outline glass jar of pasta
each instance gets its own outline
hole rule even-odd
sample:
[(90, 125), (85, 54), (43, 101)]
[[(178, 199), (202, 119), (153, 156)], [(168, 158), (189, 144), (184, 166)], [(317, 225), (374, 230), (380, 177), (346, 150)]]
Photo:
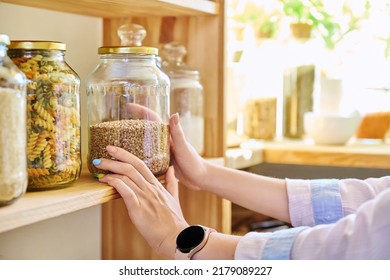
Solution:
[(26, 151), (26, 91), (25, 93), (26, 80), (24, 75), (12, 62), (7, 55), (7, 46), (9, 43), (9, 37), (4, 34), (0, 34), (0, 106), (1, 110), (0, 117), (0, 206), (11, 204), (25, 193), (27, 186)]
[(27, 88), (27, 162), (29, 183), (27, 190), (41, 190), (66, 187), (78, 179), (81, 169), (80, 140), (80, 97), (79, 93), (80, 83), (79, 77), (70, 67), (65, 60), (66, 45), (60, 42), (48, 41), (11, 41), (8, 53), (12, 60), (24, 73), (28, 79)]
[[(99, 47), (98, 51), (100, 61), (87, 80), (87, 100), (89, 133), (88, 142), (88, 169), (96, 178), (107, 172), (96, 167), (91, 163), (95, 159), (112, 157), (106, 152), (106, 145), (112, 145), (121, 147), (141, 159), (155, 176), (164, 174), (168, 168), (170, 163), (169, 120), (169, 100), (170, 81), (167, 75), (160, 70), (156, 64), (158, 52), (157, 48), (142, 46), (138, 43), (131, 46), (124, 45), (118, 46)], [(120, 35), (134, 36), (142, 41), (146, 32), (141, 28), (129, 30), (135, 26), (129, 25), (119, 29)]]

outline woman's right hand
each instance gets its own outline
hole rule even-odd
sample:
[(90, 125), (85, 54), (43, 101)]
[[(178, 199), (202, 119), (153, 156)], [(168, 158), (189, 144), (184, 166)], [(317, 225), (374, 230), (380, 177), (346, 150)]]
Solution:
[(171, 149), (173, 156), (173, 163), (175, 172), (175, 176), (186, 186), (194, 190), (202, 190), (202, 184), (206, 179), (207, 174), (208, 164), (196, 151), (187, 141), (184, 134), (180, 124), (179, 115), (176, 113), (171, 116), (170, 119)]

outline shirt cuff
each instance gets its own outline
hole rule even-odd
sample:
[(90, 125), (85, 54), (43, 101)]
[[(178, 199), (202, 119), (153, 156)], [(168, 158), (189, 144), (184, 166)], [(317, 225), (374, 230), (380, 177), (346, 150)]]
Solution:
[(272, 234), (271, 232), (265, 232), (261, 233), (257, 232), (249, 232), (241, 238), (237, 245), (234, 258), (237, 260), (257, 260), (261, 259), (262, 253), (265, 245), (267, 241)]
[(289, 211), (291, 223), (294, 226), (313, 226), (319, 224), (327, 224), (335, 222), (344, 216), (343, 211), (340, 192), (339, 181), (335, 179), (317, 180), (294, 180), (286, 179), (287, 188), (289, 203)]
[(283, 230), (275, 231), (272, 235), (267, 241), (264, 247), (262, 254), (262, 259), (267, 260), (287, 260), (291, 259), (291, 253), (294, 241), (297, 235), (303, 230), (308, 227), (298, 227), (296, 228), (291, 228)]
[(344, 216), (343, 211), (340, 192), (339, 180), (333, 179), (327, 180), (311, 180), (311, 195), (313, 212), (315, 223), (316, 225), (321, 224), (328, 224), (336, 222)]
[(315, 224), (313, 214), (312, 208), (311, 201), (310, 180), (286, 179), (287, 190), (288, 194), (289, 206), (289, 211), (291, 224), (295, 227), (304, 225), (308, 226), (312, 226)]
[(290, 259), (291, 255), (291, 252), (296, 235), (308, 227), (299, 227), (297, 228), (291, 228), (283, 230), (279, 230), (274, 232), (252, 232), (248, 233), (241, 238), (237, 246), (235, 253), (235, 260), (258, 260), (262, 259), (271, 260), (281, 260)]

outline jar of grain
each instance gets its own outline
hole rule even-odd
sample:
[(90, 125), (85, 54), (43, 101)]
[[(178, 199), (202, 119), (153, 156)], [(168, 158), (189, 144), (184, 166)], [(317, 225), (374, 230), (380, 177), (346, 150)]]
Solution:
[(27, 162), (29, 182), (27, 191), (61, 188), (66, 186), (78, 179), (81, 168), (80, 141), (80, 97), (79, 92), (80, 80), (77, 74), (69, 67), (64, 58), (66, 47), (64, 43), (49, 41), (11, 41), (8, 53), (12, 60), (24, 73), (28, 79), (27, 88)]
[(9, 45), (9, 37), (4, 34), (0, 34), (0, 106), (1, 110), (0, 117), (0, 206), (11, 204), (25, 193), (28, 181), (26, 163), (26, 80), (24, 75), (14, 64), (7, 55), (7, 45)]
[[(112, 145), (120, 147), (128, 151), (144, 161), (154, 175), (164, 174), (169, 167), (170, 157), (169, 128), (169, 99), (170, 81), (167, 75), (160, 70), (156, 64), (158, 52), (157, 48), (134, 45), (100, 47), (98, 51), (100, 61), (87, 80), (87, 98), (89, 134), (88, 141), (88, 169), (96, 177), (106, 172), (92, 165), (93, 159), (104, 158), (111, 158), (106, 151), (106, 145)], [(119, 28), (119, 34), (138, 37), (141, 42), (146, 32), (141, 27), (134, 30), (128, 30), (134, 25), (127, 25), (127, 28)]]
[(170, 109), (171, 114), (179, 113), (181, 125), (187, 140), (195, 149), (198, 153), (202, 155), (204, 151), (204, 106), (203, 87), (200, 81), (200, 75), (199, 71), (189, 68), (183, 59), (187, 52), (185, 47), (178, 43), (172, 42), (164, 45), (163, 50), (165, 59), (163, 63), (163, 70), (167, 73), (170, 78), (171, 82), (170, 98), (171, 102)]

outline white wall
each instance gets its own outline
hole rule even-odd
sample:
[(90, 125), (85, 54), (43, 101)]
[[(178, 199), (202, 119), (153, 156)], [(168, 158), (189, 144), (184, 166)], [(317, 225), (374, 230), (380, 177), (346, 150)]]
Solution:
[[(0, 33), (6, 34), (15, 40), (52, 40), (66, 43), (67, 49), (65, 58), (68, 63), (79, 75), (81, 79), (82, 138), (86, 139), (86, 128), (85, 81), (88, 74), (94, 69), (98, 62), (97, 48), (102, 45), (102, 22), (100, 18), (89, 17), (6, 4), (0, 2)], [(101, 255), (101, 206), (97, 206), (70, 214), (0, 234), (0, 259), (99, 259)], [(87, 148), (84, 140), (82, 151), (84, 160)]]

